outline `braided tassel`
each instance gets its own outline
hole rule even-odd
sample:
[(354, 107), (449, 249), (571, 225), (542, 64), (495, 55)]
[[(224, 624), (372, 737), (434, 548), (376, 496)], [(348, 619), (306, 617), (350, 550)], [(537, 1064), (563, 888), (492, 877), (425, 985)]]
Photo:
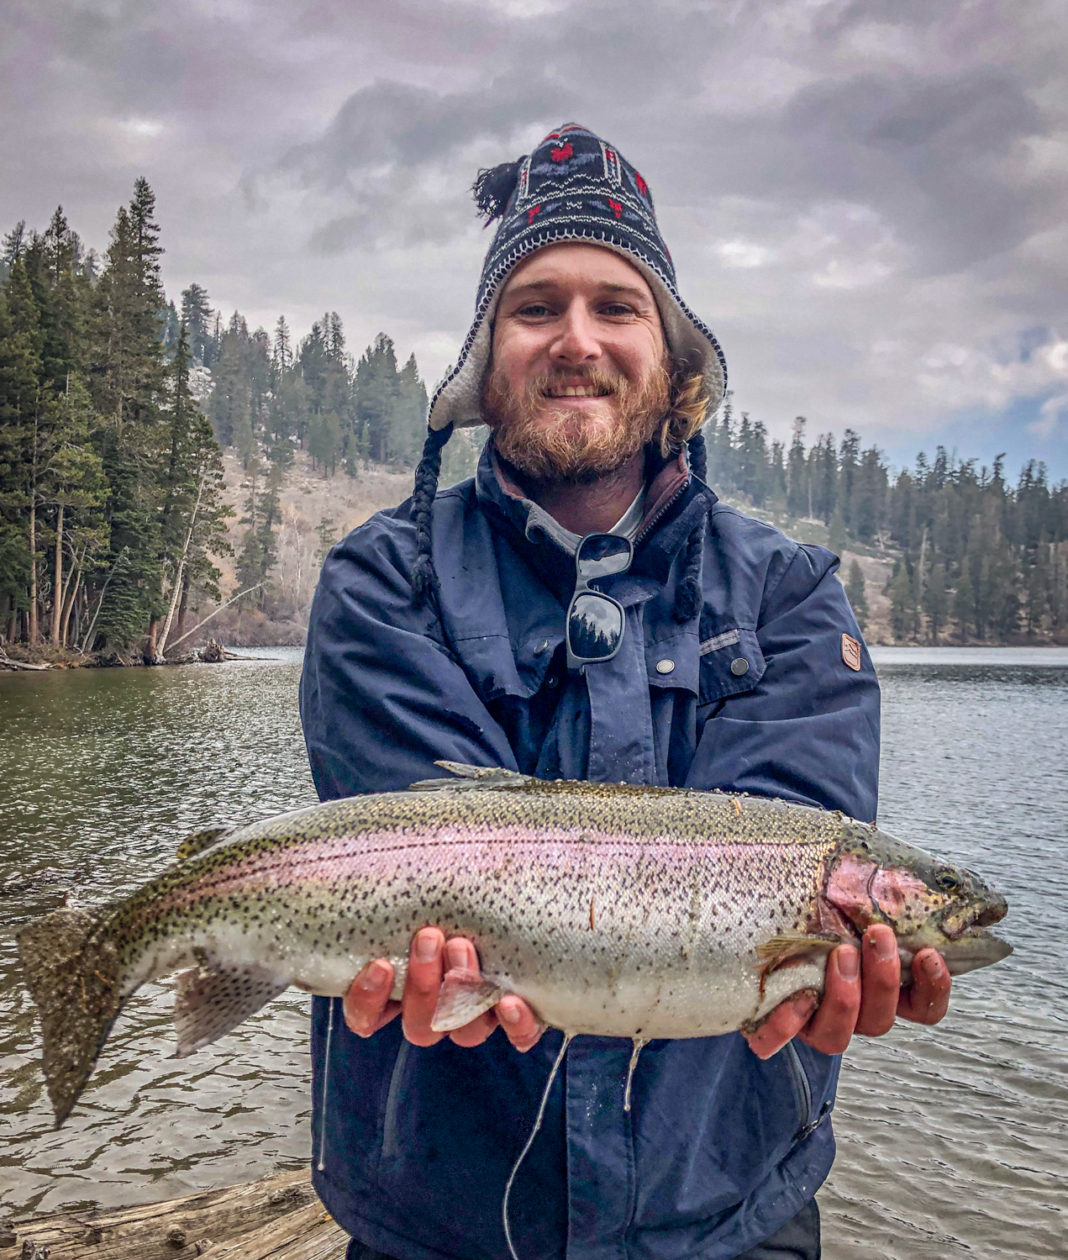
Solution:
[(417, 467), (411, 507), (411, 516), (416, 526), (417, 554), (411, 577), (414, 607), (421, 608), (426, 604), (432, 594), (437, 595), (438, 581), (433, 564), (431, 544), (431, 522), (433, 501), (436, 495), (441, 462), (441, 450), (451, 437), (452, 424), (440, 430), (428, 430), (421, 458)]

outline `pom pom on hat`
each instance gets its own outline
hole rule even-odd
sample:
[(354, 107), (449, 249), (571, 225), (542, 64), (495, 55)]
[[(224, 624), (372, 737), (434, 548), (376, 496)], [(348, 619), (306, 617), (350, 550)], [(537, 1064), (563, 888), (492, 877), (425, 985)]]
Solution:
[(487, 216), (484, 227), (503, 215), (518, 183), (520, 165), (525, 158), (521, 158), (513, 162), (501, 164), (492, 168), (484, 168), (480, 170), (472, 188), (476, 206), (480, 213)]

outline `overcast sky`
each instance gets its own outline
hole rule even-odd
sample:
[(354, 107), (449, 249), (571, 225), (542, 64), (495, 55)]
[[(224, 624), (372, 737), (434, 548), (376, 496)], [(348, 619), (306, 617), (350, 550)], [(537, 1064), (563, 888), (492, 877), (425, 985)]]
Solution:
[(1004, 449), (1013, 478), (1027, 457), (1045, 458), (1056, 479), (1068, 474), (1068, 3), (1052, 0), (463, 0), (2, 0), (0, 42), (0, 227), (43, 227), (59, 202), (87, 244), (104, 251), (115, 212), (142, 173), (156, 191), (169, 296), (197, 280), (216, 306), (271, 329), (282, 311), (300, 336), (324, 310), (337, 309), (356, 354), (382, 329), (433, 383), (456, 354), (470, 321), (481, 258), (488, 243), (466, 191), (479, 167), (517, 158), (563, 121), (587, 124), (616, 145), (648, 178), (685, 299), (717, 332), (727, 357), (736, 404), (784, 438), (795, 415), (807, 415), (809, 436), (853, 426), (901, 464), (939, 443), (984, 463)]

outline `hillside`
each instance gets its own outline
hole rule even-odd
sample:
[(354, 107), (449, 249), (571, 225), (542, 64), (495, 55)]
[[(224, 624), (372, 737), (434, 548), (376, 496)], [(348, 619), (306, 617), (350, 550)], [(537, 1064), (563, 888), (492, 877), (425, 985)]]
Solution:
[[(412, 472), (395, 471), (370, 465), (355, 478), (339, 472), (331, 476), (313, 470), (307, 453), (298, 450), (280, 491), (280, 521), (275, 528), (277, 561), (271, 572), (272, 589), (264, 611), (234, 605), (209, 622), (193, 642), (213, 636), (230, 646), (253, 646), (302, 643), (313, 593), (325, 550), (379, 510), (399, 504), (411, 493)], [(245, 527), (240, 521), (251, 489), (250, 480), (234, 450), (224, 452), (224, 472), (227, 497), (235, 512), (229, 523), (228, 538), (235, 553), (217, 562), (222, 574), (220, 586), (226, 598), (238, 591), (235, 559)], [(206, 617), (209, 606), (199, 614)]]
[[(203, 641), (211, 635), (230, 646), (258, 646), (302, 643), (313, 593), (326, 546), (340, 539), (379, 510), (399, 504), (411, 493), (413, 473), (368, 464), (355, 479), (340, 471), (330, 475), (313, 469), (307, 453), (298, 450), (279, 493), (281, 521), (276, 530), (277, 562), (271, 571), (272, 589), (263, 611), (234, 604), (214, 618), (190, 642)], [(858, 560), (865, 578), (869, 615), (866, 634), (871, 643), (890, 643), (889, 600), (885, 592), (896, 554), (877, 555), (842, 549), (842, 576), (853, 559)], [(222, 591), (227, 599), (238, 590), (235, 559), (245, 527), (240, 521), (252, 484), (234, 450), (228, 449), (223, 456), (227, 497), (235, 511), (227, 533), (235, 554), (220, 561)], [(800, 541), (828, 544), (828, 530), (822, 522), (790, 518), (781, 513), (756, 511), (740, 500), (736, 506), (769, 520)], [(208, 605), (198, 615), (202, 617), (212, 610)]]

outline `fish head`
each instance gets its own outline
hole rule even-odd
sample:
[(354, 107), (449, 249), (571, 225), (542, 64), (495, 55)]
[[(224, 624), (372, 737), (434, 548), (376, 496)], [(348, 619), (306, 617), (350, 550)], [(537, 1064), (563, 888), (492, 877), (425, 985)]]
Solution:
[(820, 899), (820, 927), (858, 940), (871, 924), (886, 923), (895, 932), (902, 961), (907, 966), (917, 951), (931, 946), (944, 956), (950, 974), (957, 975), (998, 961), (1012, 952), (1012, 946), (986, 930), (1004, 917), (1008, 908), (1006, 899), (971, 871), (936, 858), (925, 851), (902, 842), (876, 828), (857, 824), (838, 848), (829, 865), (825, 889)]

